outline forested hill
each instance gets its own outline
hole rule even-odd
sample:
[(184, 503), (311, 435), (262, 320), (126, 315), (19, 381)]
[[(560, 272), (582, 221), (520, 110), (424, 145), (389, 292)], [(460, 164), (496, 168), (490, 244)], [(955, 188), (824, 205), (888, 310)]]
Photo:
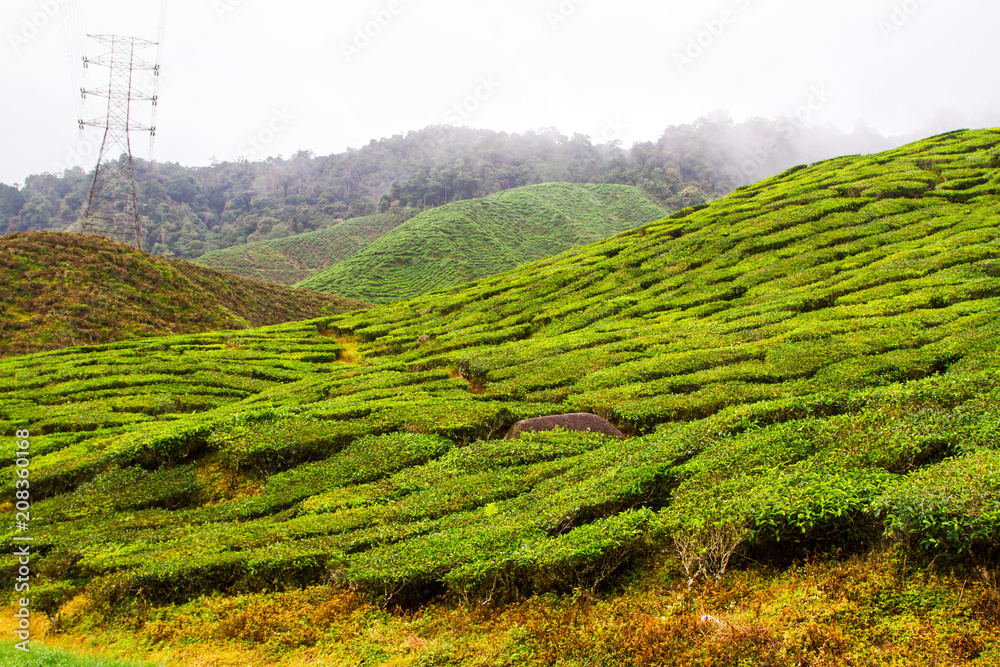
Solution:
[(631, 186), (548, 183), (498, 193), (479, 200), (457, 202), (424, 212), (392, 230), (358, 253), (301, 282), (296, 286), (377, 303), (412, 297), (494, 275), (531, 261), (544, 258), (575, 247), (594, 242), (664, 217), (670, 212), (640, 190)]
[[(450, 202), (476, 198), (507, 189), (547, 182), (627, 184), (640, 187), (675, 209), (701, 203), (794, 165), (849, 152), (869, 152), (887, 147), (884, 138), (860, 131), (848, 136), (833, 130), (805, 129), (788, 120), (753, 120), (738, 124), (719, 113), (687, 125), (670, 126), (658, 140), (622, 149), (616, 141), (598, 144), (579, 134), (568, 137), (552, 129), (515, 134), (465, 128), (433, 127), (369, 143), (360, 149), (319, 157), (307, 151), (262, 162), (220, 162), (207, 167), (187, 167), (174, 163), (156, 164), (150, 179), (147, 164), (138, 160), (136, 175), (148, 206), (149, 222), (143, 246), (158, 255), (192, 260), (208, 252), (255, 241), (277, 239), (329, 227), (339, 221), (391, 210), (403, 217)], [(22, 187), (0, 184), (0, 234), (34, 230), (73, 230), (88, 192), (90, 175), (78, 167), (60, 174), (30, 175)]]

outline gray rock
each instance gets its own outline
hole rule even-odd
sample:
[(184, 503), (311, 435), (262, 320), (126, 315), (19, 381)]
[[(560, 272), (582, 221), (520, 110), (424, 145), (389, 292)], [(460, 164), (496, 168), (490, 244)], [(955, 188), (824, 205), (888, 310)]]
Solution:
[(550, 430), (560, 427), (566, 430), (575, 431), (589, 431), (613, 436), (623, 440), (627, 437), (606, 420), (596, 415), (588, 413), (573, 413), (569, 414), (546, 416), (523, 420), (516, 423), (505, 435), (505, 439), (517, 438), (523, 433), (531, 431), (543, 431)]

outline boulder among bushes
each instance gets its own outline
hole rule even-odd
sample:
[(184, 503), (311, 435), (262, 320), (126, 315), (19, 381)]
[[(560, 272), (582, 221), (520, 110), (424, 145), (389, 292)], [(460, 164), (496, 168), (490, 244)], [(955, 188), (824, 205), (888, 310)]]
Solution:
[(626, 436), (605, 419), (591, 413), (574, 413), (570, 414), (544, 416), (519, 421), (506, 433), (505, 439), (515, 439), (525, 432), (544, 431), (560, 428), (570, 431), (586, 431), (605, 434), (624, 440)]

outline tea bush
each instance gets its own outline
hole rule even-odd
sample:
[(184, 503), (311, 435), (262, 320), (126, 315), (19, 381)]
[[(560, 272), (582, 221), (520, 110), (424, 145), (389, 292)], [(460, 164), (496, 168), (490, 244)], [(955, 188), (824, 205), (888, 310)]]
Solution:
[(971, 557), (988, 560), (996, 560), (1000, 543), (1000, 452), (993, 450), (979, 450), (928, 467), (913, 473), (879, 499), (881, 508), (886, 515), (887, 533), (926, 555), (961, 559)]

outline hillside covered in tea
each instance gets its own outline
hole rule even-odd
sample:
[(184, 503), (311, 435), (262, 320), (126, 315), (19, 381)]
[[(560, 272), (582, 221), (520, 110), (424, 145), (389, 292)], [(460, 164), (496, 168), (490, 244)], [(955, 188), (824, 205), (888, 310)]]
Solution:
[[(34, 605), (54, 623), (44, 641), (71, 647), (88, 638), (131, 658), (154, 658), (170, 665), (320, 664), (467, 665), (887, 665), (1000, 663), (1000, 413), (1000, 130), (953, 132), (882, 154), (839, 158), (794, 169), (697, 209), (450, 291), (335, 316), (244, 331), (203, 333), (0, 359), (0, 422), (5, 430), (30, 429)], [(628, 439), (559, 430), (502, 439), (519, 418), (587, 411), (608, 418)], [(1, 540), (0, 568), (9, 581), (16, 568), (13, 524)], [(4, 499), (14, 499), (13, 451), (0, 452)]]
[(288, 285), (304, 280), (357, 253), (416, 213), (415, 209), (395, 209), (391, 211), (349, 219), (318, 231), (304, 233), (276, 240), (252, 242), (208, 253), (194, 260), (197, 264), (250, 278)]
[(179, 260), (156, 257), (128, 245), (97, 236), (57, 232), (32, 232), (0, 236), (0, 356), (86, 344), (99, 344), (131, 338), (260, 326), (343, 312), (367, 306), (356, 301), (246, 279)]
[(452, 203), (422, 213), (395, 228), (358, 253), (299, 283), (299, 287), (380, 303), (453, 287), (511, 269), (519, 265), (602, 239), (663, 217), (671, 211), (638, 188), (621, 185), (577, 185), (562, 183), (547, 183), (501, 192), (482, 199)]

